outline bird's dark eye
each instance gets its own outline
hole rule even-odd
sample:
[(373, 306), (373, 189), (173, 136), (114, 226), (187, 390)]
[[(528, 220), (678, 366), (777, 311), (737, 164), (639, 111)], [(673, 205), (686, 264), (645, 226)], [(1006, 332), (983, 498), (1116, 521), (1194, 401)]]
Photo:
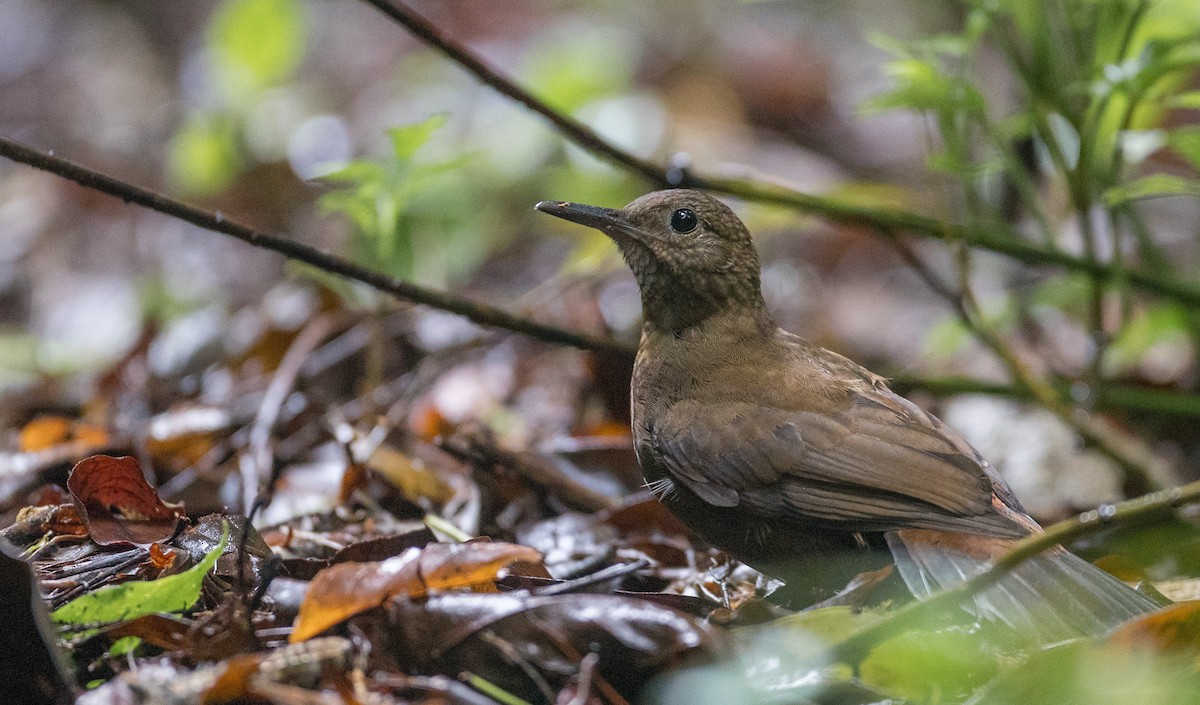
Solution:
[(672, 229), (678, 233), (688, 233), (696, 229), (699, 223), (697, 215), (693, 210), (686, 208), (680, 208), (673, 212), (670, 219), (670, 225)]

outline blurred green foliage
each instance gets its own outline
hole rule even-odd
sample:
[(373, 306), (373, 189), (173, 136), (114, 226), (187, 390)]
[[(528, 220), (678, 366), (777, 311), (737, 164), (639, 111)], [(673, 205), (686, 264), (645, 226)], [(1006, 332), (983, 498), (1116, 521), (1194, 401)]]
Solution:
[(302, 5), (294, 0), (225, 0), (212, 17), (206, 41), (212, 57), (213, 77), (227, 104), (233, 106), (263, 90), (290, 78), (303, 58), (306, 23)]
[(195, 196), (211, 195), (227, 187), (247, 163), (243, 137), (252, 111), (268, 90), (291, 79), (304, 56), (308, 21), (303, 0), (223, 0), (210, 18), (205, 38), (205, 94), (170, 143), (168, 157), (168, 175), (173, 187)]
[(615, 29), (601, 29), (573, 26), (566, 32), (541, 38), (531, 49), (524, 60), (521, 75), (523, 83), (557, 110), (573, 113), (595, 100), (620, 93), (631, 85), (638, 58), (637, 46)]
[[(322, 178), (334, 187), (319, 199), (325, 212), (341, 214), (353, 224), (348, 250), (352, 260), (396, 277), (441, 287), (473, 270), (486, 254), (492, 237), (477, 214), (487, 211), (471, 202), (479, 193), (469, 176), (472, 154), (443, 151), (423, 160), (419, 154), (446, 122), (444, 114), (416, 123), (387, 130), (390, 153), (381, 160), (359, 159)], [(330, 286), (362, 302), (375, 300), (374, 294), (332, 278), (323, 278)]]
[[(1013, 236), (1032, 236), (1051, 247), (1074, 250), (1099, 263), (1135, 252), (1153, 269), (1169, 274), (1174, 267), (1149, 232), (1136, 203), (1144, 199), (1171, 196), (1200, 196), (1200, 132), (1172, 117), (1171, 111), (1198, 102), (1186, 86), (1200, 64), (1200, 16), (1196, 4), (1169, 0), (971, 0), (963, 3), (964, 17), (961, 30), (905, 43), (881, 36), (875, 42), (897, 57), (888, 66), (895, 87), (865, 104), (868, 111), (907, 110), (926, 115), (930, 129), (929, 167), (953, 184), (953, 208), (965, 224), (1017, 223)], [(1200, 326), (1193, 313), (1166, 314), (1171, 307), (1128, 299), (1116, 324), (1101, 316), (1101, 298), (1123, 291), (1120, 281), (1064, 275), (1046, 282), (1036, 297), (1041, 305), (1057, 305), (1100, 341), (1093, 370), (1115, 375), (1131, 371), (1154, 342), (1179, 336), (1200, 341)], [(964, 342), (954, 323), (934, 327), (926, 348), (952, 354)], [(982, 74), (1000, 57), (1012, 78), (1014, 96), (989, 92)], [(1160, 161), (1169, 154), (1192, 166), (1191, 173), (1164, 173), (1146, 160), (1154, 153)], [(997, 329), (1010, 334), (1025, 312), (995, 320)]]
[(1179, 659), (1160, 656), (1147, 651), (1133, 650), (1075, 641), (1032, 654), (982, 688), (978, 695), (968, 701), (971, 705), (1123, 705), (1134, 703), (1141, 705), (1182, 705), (1200, 702), (1200, 681), (1193, 665)]

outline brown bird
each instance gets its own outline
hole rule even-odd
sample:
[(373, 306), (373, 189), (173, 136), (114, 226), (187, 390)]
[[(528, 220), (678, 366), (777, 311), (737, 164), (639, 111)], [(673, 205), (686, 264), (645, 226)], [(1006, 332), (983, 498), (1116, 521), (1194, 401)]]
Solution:
[[(833, 593), (859, 572), (894, 563), (909, 591), (922, 598), (983, 571), (1019, 538), (1040, 530), (993, 467), (956, 432), (889, 388), (885, 379), (845, 358), (778, 328), (761, 296), (759, 260), (748, 229), (724, 203), (694, 190), (667, 190), (648, 194), (617, 210), (566, 202), (540, 202), (537, 210), (601, 230), (615, 241), (639, 285), (645, 319), (632, 380), (632, 425), (638, 459), (650, 489), (697, 534), (725, 552), (802, 590), (808, 603)], [(1131, 617), (1157, 608), (1154, 601), (1060, 547), (1027, 562), (975, 598), (974, 613), (1029, 632), (1043, 641), (1103, 633)]]

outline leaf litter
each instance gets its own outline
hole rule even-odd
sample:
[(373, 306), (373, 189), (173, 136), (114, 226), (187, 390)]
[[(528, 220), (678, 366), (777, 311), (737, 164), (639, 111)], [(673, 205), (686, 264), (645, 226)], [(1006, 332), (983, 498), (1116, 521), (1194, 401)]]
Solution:
[[(65, 415), (30, 414), (6, 457), (27, 458), (3, 505), (11, 508), (3, 533), (31, 566), (60, 633), (48, 646), (69, 655), (80, 703), (360, 703), (423, 702), (586, 703), (675, 702), (730, 691), (732, 699), (816, 703), (997, 701), (1010, 695), (1025, 662), (1035, 671), (1085, 658), (1073, 652), (1046, 665), (975, 625), (942, 622), (881, 643), (857, 664), (831, 661), (831, 645), (885, 616), (890, 600), (832, 605), (794, 615), (768, 601), (774, 582), (704, 545), (642, 488), (627, 429), (627, 398), (611, 393), (612, 360), (483, 334), (449, 348), (425, 348), (417, 331), (426, 313), (399, 307), (373, 326), (332, 296), (317, 296), (312, 313), (326, 317), (316, 333), (264, 324), (258, 337), (230, 350), (208, 346), (144, 384), (140, 400), (128, 393), (129, 377), (114, 369), (92, 399), (61, 399)], [(1154, 615), (1089, 648), (1103, 654), (1187, 650), (1197, 643), (1193, 612), (1182, 602), (1179, 611)], [(377, 386), (360, 387), (373, 334), (386, 352)], [(463, 386), (463, 380), (488, 379), (486, 395)], [(1163, 676), (1190, 683), (1187, 669)], [(869, 589), (887, 576), (866, 578)]]

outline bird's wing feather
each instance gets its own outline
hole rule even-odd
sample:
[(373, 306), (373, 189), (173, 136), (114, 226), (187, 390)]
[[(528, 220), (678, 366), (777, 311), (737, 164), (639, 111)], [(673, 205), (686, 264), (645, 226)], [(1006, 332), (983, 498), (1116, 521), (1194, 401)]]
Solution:
[(859, 386), (836, 411), (784, 409), (746, 401), (686, 400), (674, 405), (654, 423), (652, 443), (671, 474), (709, 504), (727, 507), (737, 506), (773, 518), (814, 521), (854, 529), (884, 530), (904, 526), (947, 529), (967, 529), (999, 535), (1019, 535), (1029, 531), (1013, 518), (1020, 506), (1007, 501), (1007, 490), (973, 448), (934, 417), (882, 386)]

